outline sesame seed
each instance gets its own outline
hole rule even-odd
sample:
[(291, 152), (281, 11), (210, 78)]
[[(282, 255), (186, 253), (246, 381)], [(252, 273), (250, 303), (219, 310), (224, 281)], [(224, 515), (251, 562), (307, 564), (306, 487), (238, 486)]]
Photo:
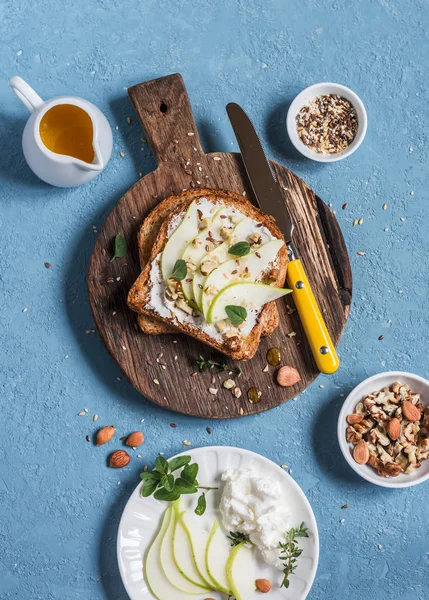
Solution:
[(188, 135), (190, 137), (194, 136), (195, 135), (194, 132), (188, 132), (187, 136)]
[(84, 411), (82, 411), (78, 413), (78, 416), (86, 416), (86, 412)]
[(159, 381), (156, 379), (154, 379), (153, 382), (157, 385), (159, 385)]
[(219, 161), (221, 160), (221, 157), (217, 156), (216, 156), (212, 158), (214, 159), (212, 160)]
[(385, 202), (382, 207), (383, 210), (386, 210), (387, 209), (387, 205)]
[(365, 252), (359, 251), (356, 253), (360, 256), (364, 256), (365, 254)]
[(122, 158), (125, 156), (124, 152), (122, 151), (119, 153)]
[(93, 421), (96, 422), (98, 419), (98, 414), (95, 414), (93, 417)]
[(131, 122), (131, 119), (128, 115), (127, 120), (128, 124), (132, 123)]
[(184, 440), (183, 443), (183, 445), (188, 446), (192, 445), (190, 444), (192, 443), (187, 440)]

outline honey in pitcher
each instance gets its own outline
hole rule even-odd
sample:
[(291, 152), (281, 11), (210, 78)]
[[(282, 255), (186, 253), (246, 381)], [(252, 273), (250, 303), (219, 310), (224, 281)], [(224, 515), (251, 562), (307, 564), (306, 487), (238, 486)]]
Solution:
[(56, 105), (45, 113), (40, 123), (40, 134), (43, 144), (50, 150), (55, 153), (74, 157), (88, 163), (92, 163), (94, 159), (93, 138), (93, 126), (92, 121), (88, 114), (78, 106), (68, 104)]

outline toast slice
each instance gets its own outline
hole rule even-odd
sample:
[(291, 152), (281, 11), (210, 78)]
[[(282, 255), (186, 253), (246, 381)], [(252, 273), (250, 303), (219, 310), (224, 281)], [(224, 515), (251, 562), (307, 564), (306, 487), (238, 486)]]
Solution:
[[(140, 264), (142, 271), (150, 257), (150, 253), (163, 222), (168, 218), (170, 214), (180, 206), (184, 206), (188, 202), (200, 197), (210, 194), (216, 193), (216, 190), (204, 188), (190, 189), (184, 192), (169, 197), (159, 203), (149, 214), (143, 222), (138, 234), (138, 243)], [(179, 334), (180, 330), (173, 326), (153, 318), (151, 315), (140, 313), (137, 317), (137, 321), (140, 329), (145, 333), (150, 335), (171, 334)], [(277, 308), (275, 303), (270, 303), (270, 309), (265, 316), (261, 335), (264, 336), (270, 335), (277, 327), (279, 323), (279, 317)]]
[[(249, 330), (227, 338), (215, 330), (214, 326), (209, 326), (193, 316), (186, 315), (179, 310), (170, 311), (162, 304), (157, 306), (152, 304), (162, 282), (157, 284), (154, 278), (160, 270), (159, 261), (169, 236), (173, 222), (178, 223), (195, 198), (199, 197), (206, 207), (224, 206), (256, 221), (269, 234), (270, 238), (283, 240), (283, 236), (272, 219), (253, 206), (248, 200), (237, 194), (221, 190), (198, 190), (197, 194), (194, 190), (165, 199), (148, 217), (139, 235), (140, 258), (145, 264), (141, 274), (129, 292), (128, 301), (130, 308), (140, 314), (140, 324), (146, 327), (147, 319), (143, 324), (141, 315), (149, 317), (157, 332), (161, 332), (158, 323), (168, 327), (170, 331), (186, 333), (204, 342), (234, 359), (250, 359), (257, 349), (262, 331), (274, 328), (278, 322), (278, 314), (274, 303), (268, 303), (247, 323)], [(278, 253), (275, 267), (268, 274), (271, 282), (278, 286), (283, 286), (286, 274), (287, 258), (286, 246), (282, 246)], [(155, 229), (159, 226), (159, 234), (155, 237)], [(150, 235), (146, 236), (150, 228)]]

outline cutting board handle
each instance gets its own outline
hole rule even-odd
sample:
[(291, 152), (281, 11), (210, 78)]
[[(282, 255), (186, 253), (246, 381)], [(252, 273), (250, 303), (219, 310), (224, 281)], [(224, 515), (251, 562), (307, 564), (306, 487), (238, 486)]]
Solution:
[(204, 154), (201, 144), (191, 106), (182, 76), (178, 74), (173, 74), (168, 76), (138, 84), (128, 89), (128, 93), (136, 113), (158, 164), (162, 162), (189, 160), (197, 154)]

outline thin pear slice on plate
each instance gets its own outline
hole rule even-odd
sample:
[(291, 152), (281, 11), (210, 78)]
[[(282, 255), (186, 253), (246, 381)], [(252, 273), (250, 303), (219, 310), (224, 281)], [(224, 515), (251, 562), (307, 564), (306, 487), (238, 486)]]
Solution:
[(254, 596), (255, 592), (255, 579), (256, 581), (255, 571), (254, 548), (248, 546), (243, 542), (233, 548), (229, 556), (226, 566), (226, 571), (228, 583), (235, 600), (248, 600)]
[(163, 279), (167, 281), (172, 275), (176, 261), (180, 259), (185, 249), (192, 240), (198, 235), (199, 227), (198, 205), (197, 201), (193, 201), (189, 206), (180, 224), (170, 237), (167, 242), (162, 253), (161, 260), (161, 270)]
[[(211, 261), (221, 265), (232, 257), (228, 252), (229, 248), (236, 243), (247, 239), (251, 234), (255, 232), (255, 221), (248, 217), (243, 216), (234, 229), (229, 238), (216, 248), (204, 256), (201, 260), (194, 274), (193, 281), (193, 287), (194, 299), (201, 310), (202, 306), (202, 292), (207, 276), (201, 273), (201, 265), (206, 262)], [(258, 233), (261, 235), (262, 243), (266, 243), (271, 239), (264, 228), (257, 228)]]
[(229, 582), (226, 573), (226, 565), (232, 549), (230, 542), (220, 527), (219, 522), (215, 521), (212, 528), (209, 539), (207, 543), (205, 557), (207, 571), (211, 580), (217, 589), (227, 595), (232, 595), (232, 591), (229, 586)]
[(162, 542), (166, 533), (172, 516), (173, 508), (169, 506), (164, 515), (161, 527), (148, 553), (145, 565), (146, 580), (154, 596), (159, 600), (189, 600), (189, 593), (181, 591), (171, 584), (166, 577), (161, 564), (160, 555)]
[[(173, 551), (173, 540), (176, 518), (176, 512), (172, 506), (171, 512), (171, 516), (169, 524), (161, 544), (160, 555), (161, 564), (165, 575), (172, 585), (181, 591), (193, 595), (199, 595), (203, 594), (206, 588), (191, 583), (178, 569), (174, 560)], [(186, 544), (182, 551), (185, 552), (190, 552), (189, 544)]]
[(229, 319), (225, 309), (228, 306), (240, 306), (246, 308), (247, 311), (260, 308), (265, 304), (291, 293), (291, 289), (279, 288), (272, 286), (259, 283), (255, 283), (238, 282), (228, 286), (216, 295), (212, 302), (208, 311), (207, 318), (207, 323), (215, 323), (222, 320)]
[(192, 553), (197, 570), (200, 576), (203, 580), (208, 588), (213, 589), (213, 585), (206, 566), (205, 555), (206, 548), (209, 537), (209, 533), (204, 529), (201, 526), (194, 514), (188, 511), (186, 511), (181, 514), (179, 518), (181, 521), (184, 529), (188, 536), (191, 545)]
[(173, 536), (173, 556), (175, 565), (178, 569), (189, 582), (206, 590), (210, 590), (211, 586), (207, 584), (201, 576), (199, 572), (193, 555), (193, 551), (189, 534), (184, 525), (179, 513), (179, 505), (175, 503), (174, 508), (176, 512), (176, 518)]
[(230, 259), (221, 265), (208, 276), (204, 285), (202, 297), (202, 308), (204, 316), (207, 321), (207, 314), (210, 306), (216, 294), (231, 284), (240, 281), (255, 282), (275, 259), (279, 251), (284, 244), (284, 240), (273, 240), (263, 245), (256, 250), (242, 257), (229, 255)]

